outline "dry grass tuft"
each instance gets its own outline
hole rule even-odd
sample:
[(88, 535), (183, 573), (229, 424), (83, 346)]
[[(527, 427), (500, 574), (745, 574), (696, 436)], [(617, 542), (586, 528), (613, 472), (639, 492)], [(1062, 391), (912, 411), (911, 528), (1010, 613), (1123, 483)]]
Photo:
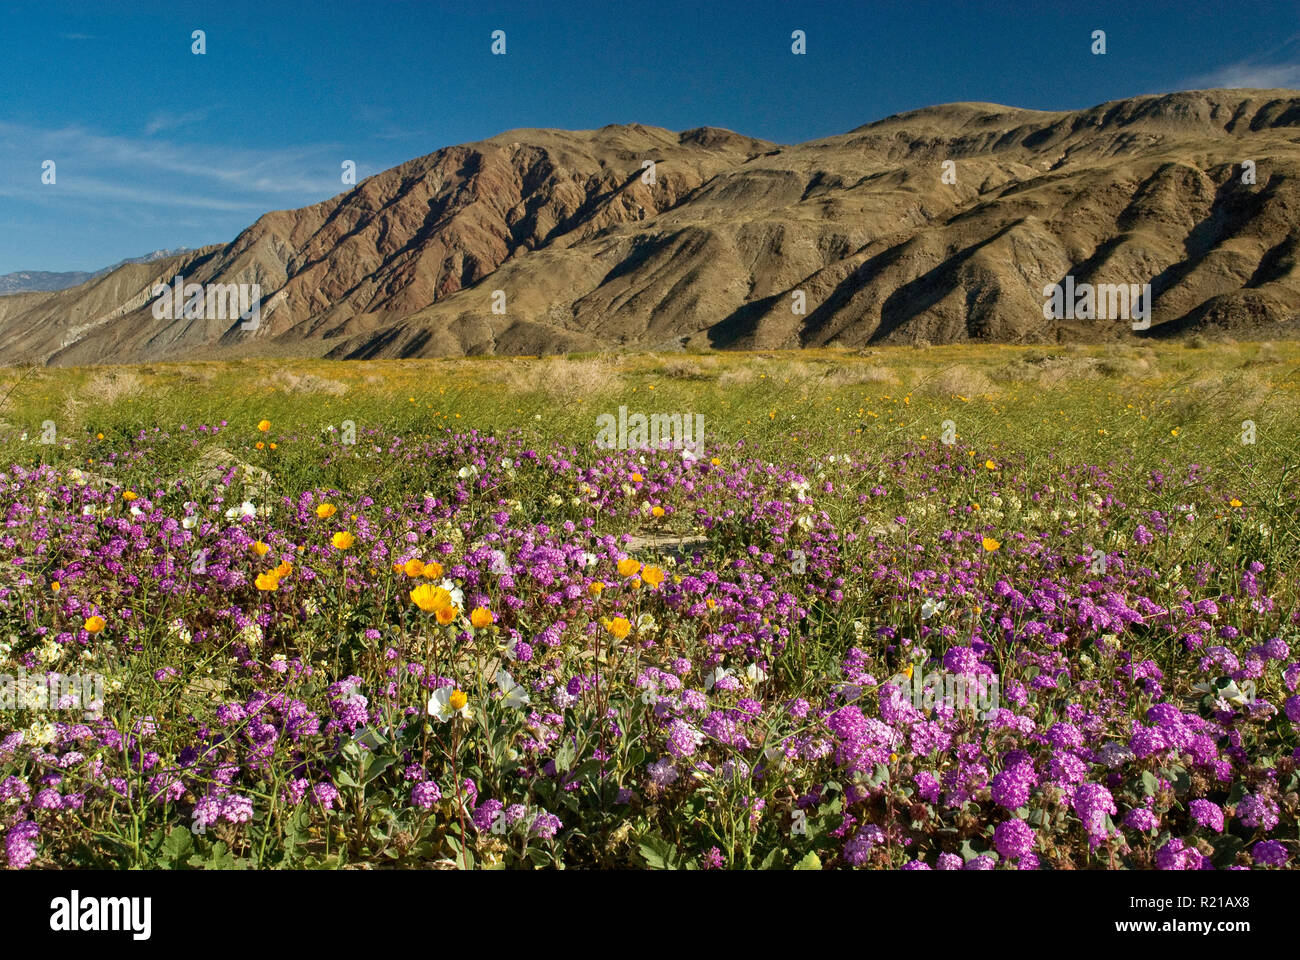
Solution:
[(282, 368), (263, 382), (263, 386), (272, 388), (286, 393), (307, 394), (324, 394), (336, 397), (346, 394), (349, 389), (348, 385), (338, 380), (321, 377), (310, 373), (297, 374)]
[(563, 356), (549, 356), (537, 359), (517, 360), (482, 372), (482, 380), (526, 393), (539, 393), (565, 403), (603, 392), (620, 389), (623, 382), (618, 359), (614, 357), (601, 357), (571, 358)]
[(918, 380), (914, 389), (919, 393), (926, 395), (946, 397), (955, 395), (969, 397), (990, 392), (993, 388), (993, 383), (982, 371), (960, 364), (938, 370)]

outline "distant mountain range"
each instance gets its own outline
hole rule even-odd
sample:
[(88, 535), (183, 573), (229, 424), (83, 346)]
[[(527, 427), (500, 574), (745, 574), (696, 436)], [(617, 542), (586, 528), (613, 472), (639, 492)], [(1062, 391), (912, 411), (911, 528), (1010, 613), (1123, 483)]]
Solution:
[(180, 248), (158, 250), (140, 257), (129, 258), (95, 272), (73, 271), (69, 272), (21, 271), (0, 275), (0, 295), (27, 292), (51, 292), (72, 288), (104, 275), (126, 264), (137, 263), (149, 263), (186, 252), (191, 248)]
[[(706, 126), (680, 133), (634, 124), (583, 131), (523, 129), (438, 151), (368, 178), (346, 193), (303, 209), (266, 213), (230, 243), (118, 266), (68, 290), (0, 297), (0, 360), (71, 364), (264, 355), (352, 358), (564, 352), (625, 346), (658, 349), (696, 345), (745, 348), (977, 341), (1037, 343), (1176, 335), (1195, 330), (1224, 330), (1243, 338), (1300, 334), (1300, 91), (1212, 90), (1130, 98), (1079, 111), (1042, 112), (981, 103), (948, 104), (900, 114), (834, 137), (786, 146)], [(152, 286), (181, 274), (187, 282), (261, 285), (261, 324), (252, 331), (237, 318), (154, 319)], [(1045, 287), (1151, 284), (1151, 329), (1136, 334), (1128, 323), (1044, 316)]]

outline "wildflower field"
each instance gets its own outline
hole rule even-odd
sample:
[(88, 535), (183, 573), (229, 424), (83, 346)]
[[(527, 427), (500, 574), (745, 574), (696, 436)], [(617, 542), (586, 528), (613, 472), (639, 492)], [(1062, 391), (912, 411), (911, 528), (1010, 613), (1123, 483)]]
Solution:
[[(989, 347), (378, 362), (273, 361), (0, 373), (0, 823), (6, 867), (275, 868), (1280, 869), (1299, 860), (1300, 456), (1300, 347), (1195, 342), (1148, 347)], [(703, 417), (702, 447), (643, 449), (597, 445), (598, 419), (621, 411)]]

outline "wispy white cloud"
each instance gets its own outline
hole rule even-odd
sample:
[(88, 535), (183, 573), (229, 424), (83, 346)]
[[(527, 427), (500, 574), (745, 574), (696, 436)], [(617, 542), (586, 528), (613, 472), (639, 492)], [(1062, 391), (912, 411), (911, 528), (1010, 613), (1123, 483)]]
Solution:
[(1222, 66), (1203, 74), (1193, 77), (1186, 83), (1186, 87), (1199, 89), (1220, 88), (1291, 89), (1300, 88), (1300, 32), (1285, 39), (1278, 45), (1251, 58)]
[[(235, 146), (218, 138), (232, 130), (204, 131), (204, 141), (150, 136), (139, 138), (102, 135), (76, 125), (49, 130), (0, 121), (0, 195), (35, 197), (35, 191), (45, 189), (40, 182), (40, 163), (49, 158), (57, 163), (59, 192), (105, 203), (136, 203), (192, 209), (260, 212), (279, 207), (316, 202), (346, 190), (338, 175), (345, 151), (335, 145), (321, 144), (260, 150)], [(194, 114), (179, 117), (158, 115), (148, 124), (155, 132), (185, 123), (199, 125), (204, 118)]]
[(209, 114), (207, 108), (180, 114), (175, 114), (164, 112), (154, 114), (145, 127), (145, 134), (150, 137), (162, 131), (175, 129), (193, 124), (201, 121)]
[(1194, 79), (1191, 86), (1198, 88), (1222, 88), (1289, 89), (1300, 88), (1300, 63), (1272, 65), (1234, 64)]

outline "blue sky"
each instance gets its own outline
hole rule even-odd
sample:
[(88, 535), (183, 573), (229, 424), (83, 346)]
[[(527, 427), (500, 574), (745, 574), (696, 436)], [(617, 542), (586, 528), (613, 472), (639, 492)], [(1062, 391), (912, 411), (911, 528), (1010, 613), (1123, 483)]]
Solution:
[[(157, 249), (228, 241), (265, 211), (306, 205), (341, 192), (340, 164), (355, 160), (358, 179), (444, 146), (523, 126), (583, 129), (633, 121), (679, 130), (708, 124), (786, 143), (835, 134), (890, 114), (936, 103), (979, 100), (1040, 109), (1072, 109), (1133, 95), (1209, 86), (1300, 86), (1300, 2), (1116, 2), (776, 2), (772, 0), (648, 0), (642, 3), (534, 1), (512, 3), (340, 2), (65, 2), (0, 4), (0, 274), (20, 269), (89, 270)], [(1092, 30), (1107, 31), (1107, 55), (1090, 54)], [(507, 55), (490, 54), (491, 32), (506, 30)], [(807, 55), (790, 53), (794, 29), (807, 32)], [(207, 54), (193, 55), (191, 33), (205, 30)], [(40, 183), (44, 160), (56, 161), (56, 184)]]

